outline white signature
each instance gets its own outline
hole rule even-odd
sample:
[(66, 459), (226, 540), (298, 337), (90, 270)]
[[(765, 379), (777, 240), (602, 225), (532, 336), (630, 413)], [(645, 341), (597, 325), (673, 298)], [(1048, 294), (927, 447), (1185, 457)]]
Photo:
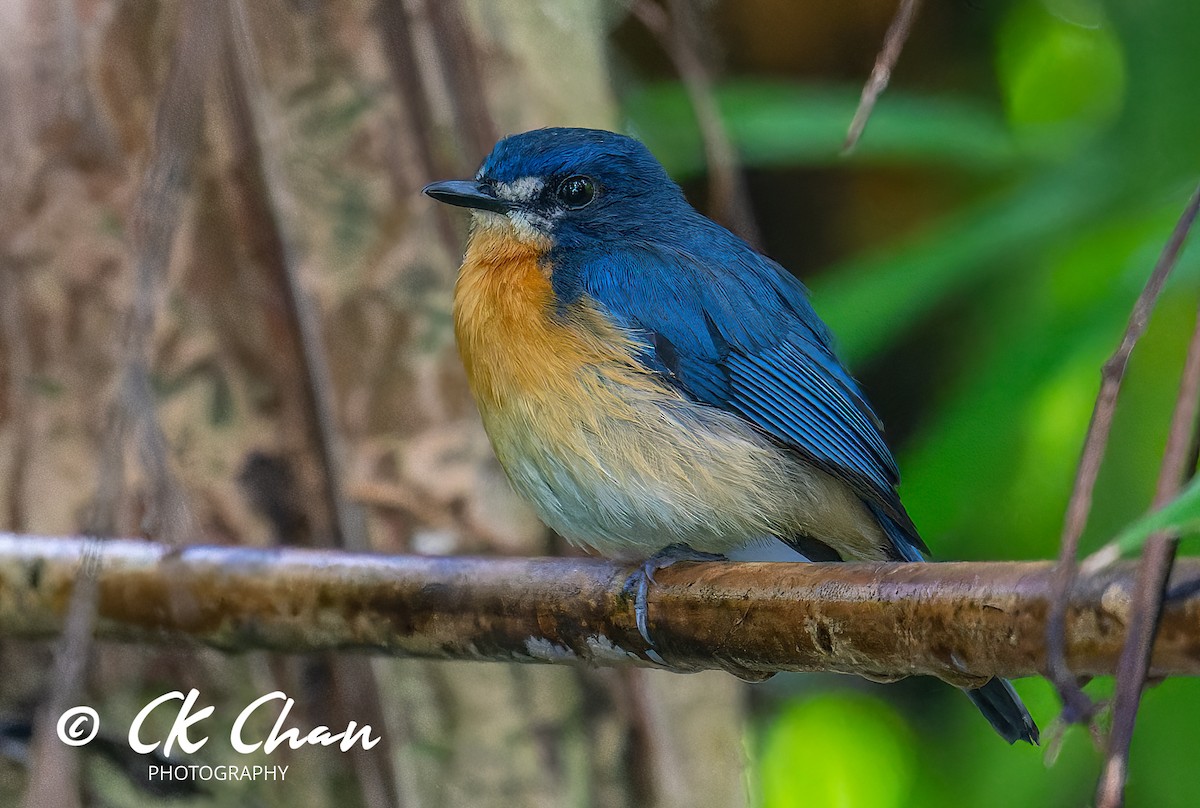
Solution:
[[(306, 745), (337, 746), (344, 752), (359, 744), (366, 751), (379, 743), (382, 738), (372, 735), (372, 726), (350, 721), (344, 730), (335, 733), (325, 726), (319, 726), (304, 734), (296, 727), (286, 727), (288, 715), (295, 702), (281, 691), (274, 691), (257, 699), (245, 707), (234, 722), (230, 735), (230, 744), (238, 753), (251, 754), (261, 747), (268, 755), (285, 742), (294, 750)], [(192, 688), (186, 696), (180, 691), (169, 692), (151, 701), (136, 715), (128, 731), (128, 743), (137, 753), (148, 754), (162, 746), (162, 754), (169, 757), (176, 744), (185, 754), (193, 754), (210, 739), (206, 736), (192, 740), (189, 733), (192, 728), (211, 716), (216, 709), (212, 706), (195, 710), (200, 691)], [(82, 746), (94, 739), (99, 730), (99, 716), (93, 708), (81, 705), (64, 712), (57, 723), (57, 733), (63, 742), (72, 746)], [(165, 739), (142, 739), (143, 723), (156, 708), (173, 701), (182, 701)], [(246, 724), (255, 711), (272, 701), (284, 701), (283, 707), (266, 739), (245, 738)]]

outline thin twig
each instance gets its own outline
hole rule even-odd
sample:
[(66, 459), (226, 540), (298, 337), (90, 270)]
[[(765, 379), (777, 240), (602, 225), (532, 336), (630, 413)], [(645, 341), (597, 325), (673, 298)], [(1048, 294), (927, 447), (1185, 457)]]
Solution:
[(1063, 717), (1067, 722), (1074, 723), (1088, 720), (1096, 708), (1079, 686), (1066, 662), (1063, 651), (1067, 608), (1067, 596), (1077, 572), (1078, 543), (1087, 523), (1096, 482), (1106, 450), (1120, 387), (1133, 349), (1147, 327), (1151, 313), (1175, 264), (1192, 222), (1200, 209), (1200, 187), (1194, 194), (1135, 303), (1120, 345), (1103, 367), (1101, 386), (1089, 425), (1073, 489), (1066, 513), (1056, 575), (1056, 597), (1051, 606), (1047, 621), (1049, 660), (1049, 677), (1055, 685), (1064, 704)]
[(1200, 310), (1197, 314), (1197, 325), (1193, 332), (1181, 378), (1180, 387), (1164, 452), (1164, 456), (1153, 502), (1154, 510), (1163, 507), (1178, 494), (1182, 487), (1193, 475), (1194, 468), (1189, 468), (1190, 453), (1196, 426), (1200, 394)]
[[(1156, 636), (1165, 593), (1178, 545), (1178, 534), (1160, 531), (1147, 538), (1138, 570), (1131, 617), (1117, 672), (1112, 728), (1108, 739), (1106, 760), (1097, 788), (1097, 808), (1118, 808), (1123, 804), (1129, 752), (1141, 696), (1149, 669), (1151, 650)], [(1192, 444), (1200, 398), (1200, 315), (1198, 311), (1196, 325), (1189, 345), (1152, 507), (1161, 508), (1177, 495), (1187, 475), (1186, 465)], [(1160, 261), (1175, 262), (1200, 209), (1200, 190), (1199, 186), (1176, 227)]]
[[(392, 82), (407, 119), (405, 130), (407, 147), (414, 149), (421, 177), (410, 187), (393, 171), (393, 186), (399, 198), (412, 197), (423, 183), (446, 175), (450, 167), (441, 159), (435, 144), (438, 128), (435, 124), (432, 103), (422, 79), (423, 72), (417, 55), (419, 51), (411, 13), (406, 3), (395, 0), (379, 0), (374, 15)], [(461, 235), (445, 207), (438, 205), (433, 213), (441, 239), (451, 256), (461, 252)]]
[(311, 416), (312, 441), (320, 459), (325, 487), (326, 504), (332, 517), (335, 546), (362, 552), (368, 548), (365, 520), (361, 508), (348, 500), (343, 489), (345, 449), (335, 413), (332, 376), (317, 314), (303, 287), (298, 268), (298, 260), (282, 214), (283, 172), (272, 149), (265, 146), (264, 141), (270, 141), (271, 122), (261, 111), (263, 96), (256, 56), (242, 0), (230, 0), (231, 38), (229, 60), (234, 74), (230, 83), (230, 112), (243, 149), (247, 151), (259, 175), (256, 181), (264, 210), (259, 222), (271, 229), (274, 262), (299, 350), (303, 389)]
[[(171, 253), (191, 181), (203, 129), (205, 88), (208, 80), (215, 29), (205, 13), (189, 10), (181, 20), (180, 39), (155, 116), (151, 159), (140, 184), (131, 219), (134, 277), (133, 300), (125, 325), (121, 376), (116, 404), (122, 419), (112, 421), (121, 435), (133, 435), (151, 487), (151, 509), (143, 526), (146, 533), (176, 541), (195, 534), (195, 519), (189, 507), (186, 491), (171, 467), (168, 444), (157, 415), (150, 374), (152, 340), (159, 310), (165, 297)], [(106, 475), (109, 458), (101, 458), (101, 475)]]
[[(283, 213), (284, 173), (272, 145), (273, 119), (262, 111), (266, 103), (256, 52), (243, 0), (229, 0), (227, 11), (227, 58), (230, 64), (229, 113), (243, 149), (257, 175), (254, 183), (261, 226), (269, 228), (275, 274), (281, 284), (288, 319), (296, 339), (312, 440), (320, 460), (326, 508), (331, 517), (335, 546), (362, 552), (370, 549), (364, 510), (347, 497), (344, 485), (347, 450), (336, 416), (332, 375), (317, 310), (304, 291), (299, 264)], [(375, 672), (365, 660), (335, 658), (328, 661), (340, 707), (354, 710), (375, 727), (386, 726)], [(382, 746), (376, 755), (353, 752), (351, 760), (364, 803), (371, 808), (400, 806), (400, 793), (390, 767), (379, 762), (392, 759), (389, 733), (381, 732)]]
[(698, 50), (698, 26), (690, 0), (667, 0), (667, 9), (652, 0), (635, 0), (630, 11), (657, 39), (678, 73), (690, 100), (703, 143), (709, 179), (709, 203), (713, 216), (751, 244), (761, 244), (761, 237), (754, 219), (737, 152), (724, 125), (714, 94), (712, 77)]
[(124, 482), (123, 452), (127, 438), (134, 429), (154, 487), (152, 500), (162, 533), (173, 540), (195, 531), (181, 489), (169, 467), (165, 445), (149, 391), (148, 351), (160, 292), (170, 256), (171, 247), (198, 142), (212, 35), (208, 15), (188, 6), (181, 17), (179, 38), (165, 86), (156, 110), (154, 148), (133, 209), (132, 225), (135, 272), (133, 302), (126, 316), (120, 376), (108, 416), (98, 467), (98, 482), (85, 525), (89, 535), (81, 547), (63, 633), (55, 655), (55, 665), (48, 696), (37, 717), (31, 751), (29, 784), (22, 803), (29, 808), (51, 805), (78, 804), (77, 767), (74, 750), (58, 742), (54, 728), (57, 717), (70, 706), (84, 686), (99, 595), (97, 580), (102, 550), (101, 536), (113, 535)]
[(29, 461), (33, 445), (33, 417), (34, 405), (29, 391), (33, 375), (33, 361), (24, 308), (26, 304), (25, 285), (22, 271), (4, 255), (0, 254), (0, 318), (3, 322), (3, 336), (6, 349), (8, 383), (6, 407), (10, 418), (13, 437), (10, 478), (6, 498), (8, 502), (8, 523), (13, 531), (25, 531), (27, 518), (25, 501)]
[(499, 129), (486, 103), (487, 95), (478, 51), (462, 15), (461, 3), (457, 0), (433, 0), (425, 5), (438, 47), (437, 54), (450, 91), (450, 101), (456, 113), (456, 131), (462, 132), (469, 150), (480, 157), (488, 152), (499, 138)]
[(79, 568), (72, 571), (73, 585), (67, 604), (67, 614), (55, 651), (50, 683), (50, 693), (37, 715), (29, 751), (29, 767), (28, 784), (21, 803), (26, 808), (40, 808), (49, 804), (66, 808), (80, 805), (78, 777), (79, 771), (78, 758), (74, 750), (58, 742), (54, 728), (58, 716), (67, 710), (85, 686), (88, 664), (97, 615), (97, 596), (98, 586), (95, 568), (99, 558), (99, 541), (90, 538), (81, 550)]
[(878, 99), (889, 83), (891, 75), (909, 35), (919, 6), (919, 0), (901, 0), (899, 7), (885, 35), (884, 43), (878, 55), (872, 71), (863, 89), (860, 100), (843, 145), (843, 154), (851, 152), (856, 146), (861, 137)]

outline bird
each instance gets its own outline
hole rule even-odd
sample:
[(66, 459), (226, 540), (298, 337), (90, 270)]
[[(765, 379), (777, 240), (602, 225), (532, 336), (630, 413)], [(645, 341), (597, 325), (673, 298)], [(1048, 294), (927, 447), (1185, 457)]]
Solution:
[[(552, 127), (507, 136), (496, 143), (473, 179), (433, 182), (422, 190), (432, 199), (472, 211), (470, 231), (454, 290), (453, 317), (457, 347), (494, 453), (512, 485), (547, 525), (568, 540), (610, 558), (644, 562), (630, 580), (638, 592), (638, 625), (647, 640), (645, 594), (654, 571), (678, 559), (720, 559), (741, 547), (780, 541), (810, 561), (924, 561), (928, 550), (898, 496), (899, 472), (880, 420), (835, 351), (833, 335), (813, 309), (806, 288), (786, 269), (695, 209), (648, 148), (634, 137), (597, 129)], [(1038, 728), (1008, 681), (994, 678), (966, 693), (1004, 740), (1038, 743)]]

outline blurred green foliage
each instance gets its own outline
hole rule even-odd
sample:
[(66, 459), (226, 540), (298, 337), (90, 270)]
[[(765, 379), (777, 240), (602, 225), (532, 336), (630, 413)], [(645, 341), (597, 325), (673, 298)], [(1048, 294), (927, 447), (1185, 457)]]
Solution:
[(1124, 101), (1125, 75), (1122, 47), (1097, 3), (1082, 15), (1086, 21), (1057, 16), (1050, 7), (1036, 0), (1030, 0), (1013, 6), (1004, 19), (997, 36), (996, 72), (1005, 102), (1008, 122), (1016, 134), (1027, 141), (1061, 154), (1114, 118)]
[[(1117, 345), (1130, 309), (1199, 177), (1200, 4), (1156, 0), (1103, 3), (1093, 0), (1018, 0), (977, 11), (991, 31), (992, 50), (975, 54), (994, 82), (974, 95), (905, 87), (905, 52), (892, 87), (883, 96), (856, 153), (844, 158), (839, 151), (861, 87), (738, 76), (718, 88), (716, 101), (744, 162), (755, 171), (835, 171), (844, 181), (889, 171), (963, 189), (945, 212), (893, 241), (855, 252), (810, 281), (816, 307), (838, 335), (843, 354), (867, 382), (872, 399), (887, 404), (890, 391), (870, 385), (876, 376), (911, 386), (901, 394), (920, 403), (898, 451), (905, 480), (901, 495), (938, 558), (1053, 558), (1102, 363)], [(758, 779), (752, 792), (765, 808), (780, 806), (1074, 806), (1088, 804), (1100, 761), (1086, 730), (1069, 730), (1051, 766), (1037, 749), (1005, 746), (953, 688), (930, 688), (918, 704), (901, 701), (913, 688), (872, 688), (864, 694), (802, 692), (770, 703), (753, 744)], [(1185, 350), (1200, 298), (1200, 247), (1185, 252), (1129, 368), (1083, 549), (1089, 553), (1143, 515), (1151, 499)], [(1148, 691), (1134, 741), (1129, 783), (1129, 805), (1200, 805), (1200, 784), (1187, 775), (1200, 742), (1200, 684), (1181, 678)], [(629, 125), (682, 181), (703, 175), (703, 153), (686, 95), (676, 82), (637, 87), (624, 98)], [(1016, 684), (1049, 737), (1059, 704), (1046, 682), (1031, 679)], [(1200, 498), (1195, 487), (1172, 515), (1180, 525), (1195, 524)], [(1133, 543), (1157, 523), (1139, 522), (1127, 535)]]
[(805, 808), (814, 804), (847, 807), (866, 805), (882, 808), (900, 808), (907, 802), (915, 774), (916, 755), (912, 736), (901, 717), (883, 701), (855, 694), (833, 693), (796, 701), (783, 710), (766, 734), (760, 765), (763, 808)]
[[(714, 94), (744, 164), (754, 167), (843, 164), (839, 150), (858, 102), (859, 88), (802, 87), (777, 81), (744, 79), (724, 83)], [(1012, 137), (1001, 116), (981, 104), (962, 99), (899, 97), (880, 107), (872, 121), (872, 139), (864, 140), (854, 157), (856, 162), (891, 163), (902, 161), (932, 161), (975, 172), (1010, 167), (1019, 157)], [(652, 149), (673, 176), (683, 180), (705, 171), (703, 146), (686, 93), (678, 83), (668, 82), (646, 86), (626, 99), (625, 110), (635, 134)]]

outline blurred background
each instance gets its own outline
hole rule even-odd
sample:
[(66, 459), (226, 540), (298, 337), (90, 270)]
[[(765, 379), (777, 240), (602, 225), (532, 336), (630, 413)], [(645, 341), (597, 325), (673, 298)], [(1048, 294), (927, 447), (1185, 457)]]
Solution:
[[(803, 279), (884, 421), (901, 463), (904, 501), (938, 559), (1052, 558), (1102, 363), (1115, 347), (1132, 304), (1200, 173), (1200, 5), (1162, 0), (958, 0), (923, 4), (891, 83), (853, 154), (839, 152), (895, 2), (513, 0), (210, 0), (7, 0), (0, 13), (0, 530), (46, 534), (91, 532), (193, 543), (330, 545), (392, 553), (568, 554), (509, 490), (481, 431), (452, 342), (449, 301), (467, 217), (418, 195), (425, 182), (471, 175), (499, 135), (547, 125), (597, 126), (642, 137), (699, 208), (734, 228)], [(308, 726), (354, 719), (386, 728), (387, 743), (365, 756), (308, 748), (269, 759), (292, 765), (286, 783), (205, 783), (203, 791), (152, 795), (138, 785), (137, 766), (118, 753), (88, 755), (62, 775), (87, 805), (308, 806), (1076, 806), (1088, 803), (1100, 760), (1086, 731), (1074, 728), (1046, 751), (1004, 745), (962, 696), (932, 680), (882, 686), (835, 675), (782, 676), (752, 687), (728, 676), (334, 657), (308, 658), (103, 645), (93, 648), (85, 701), (120, 728), (154, 695), (197, 687), (229, 722), (247, 702), (278, 687), (297, 698), (296, 720)], [(1200, 250), (1185, 252), (1129, 370), (1084, 549), (1092, 550), (1148, 507), (1200, 288)], [(1200, 683), (1175, 678), (1146, 692), (1131, 755), (1129, 805), (1195, 806)], [(0, 641), (0, 713), (18, 723), (48, 696), (51, 645)], [(0, 743), (0, 803), (16, 805), (27, 784), (27, 748)], [(1016, 683), (1044, 731), (1059, 707), (1045, 681)], [(236, 755), (216, 739), (196, 757), (207, 763), (260, 762)]]

